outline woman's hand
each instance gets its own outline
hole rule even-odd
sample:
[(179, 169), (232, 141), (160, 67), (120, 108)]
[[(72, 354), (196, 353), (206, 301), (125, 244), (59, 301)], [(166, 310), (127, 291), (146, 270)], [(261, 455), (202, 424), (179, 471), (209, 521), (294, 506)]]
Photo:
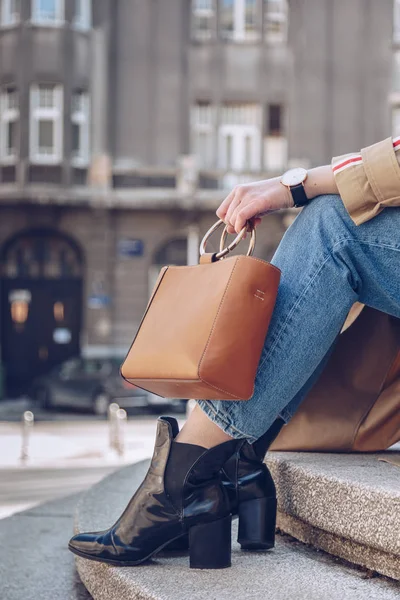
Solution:
[[(283, 209), (292, 208), (294, 204), (290, 190), (280, 182), (281, 176), (256, 182), (236, 186), (216, 211), (217, 216), (225, 222), (229, 233), (239, 233), (247, 221), (252, 220), (254, 227), (259, 224), (262, 216)], [(304, 184), (305, 192), (309, 200), (321, 194), (339, 194), (332, 169), (330, 164), (310, 169)]]
[(279, 210), (288, 208), (294, 205), (290, 190), (280, 182), (280, 177), (238, 185), (234, 188), (216, 211), (217, 216), (221, 219), (228, 225), (227, 229), (228, 233), (239, 233), (242, 229), (247, 221), (252, 220), (254, 226), (258, 226), (262, 216)]

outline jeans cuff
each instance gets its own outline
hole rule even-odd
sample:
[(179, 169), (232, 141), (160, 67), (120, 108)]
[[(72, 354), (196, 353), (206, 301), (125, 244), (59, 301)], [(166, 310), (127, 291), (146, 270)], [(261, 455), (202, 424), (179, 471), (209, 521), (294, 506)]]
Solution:
[(256, 442), (256, 438), (239, 430), (233, 426), (227, 414), (223, 412), (220, 408), (216, 411), (211, 401), (205, 400), (197, 400), (196, 402), (202, 410), (208, 417), (215, 424), (227, 434), (232, 437), (236, 439), (246, 439), (250, 443)]

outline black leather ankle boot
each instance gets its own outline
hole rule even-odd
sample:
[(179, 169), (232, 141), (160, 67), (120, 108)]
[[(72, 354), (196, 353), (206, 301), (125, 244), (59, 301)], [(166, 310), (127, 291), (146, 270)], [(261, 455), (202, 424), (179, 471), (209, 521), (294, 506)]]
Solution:
[(221, 482), (219, 472), (222, 466), (235, 451), (238, 441), (233, 439), (210, 449), (173, 441), (179, 430), (176, 419), (169, 417), (159, 417), (157, 424), (157, 432), (154, 453), (145, 479), (132, 498), (121, 516), (111, 528), (106, 531), (76, 534), (69, 542), (69, 550), (82, 557), (116, 565), (138, 565), (155, 554), (171, 541), (188, 534), (191, 568), (225, 568), (231, 565), (231, 515), (227, 494)]
[[(277, 505), (275, 485), (268, 468), (264, 462), (266, 452), (276, 438), (285, 423), (282, 419), (278, 418), (261, 438), (252, 444), (245, 441), (241, 442), (222, 468), (221, 473), (222, 482), (228, 494), (232, 515), (239, 518), (238, 541), (243, 549), (250, 550), (270, 549), (274, 546), (275, 540), (276, 514)], [(182, 551), (188, 549), (188, 539), (183, 537), (165, 547), (165, 551)]]
[(238, 536), (237, 540), (242, 549), (252, 550), (269, 549), (273, 547), (275, 542), (276, 514), (277, 510), (276, 489), (272, 476), (264, 460), (267, 451), (279, 433), (285, 422), (281, 419), (277, 419), (262, 437), (252, 444), (246, 442), (242, 444), (223, 466), (222, 480), (229, 497), (232, 513), (239, 518)]

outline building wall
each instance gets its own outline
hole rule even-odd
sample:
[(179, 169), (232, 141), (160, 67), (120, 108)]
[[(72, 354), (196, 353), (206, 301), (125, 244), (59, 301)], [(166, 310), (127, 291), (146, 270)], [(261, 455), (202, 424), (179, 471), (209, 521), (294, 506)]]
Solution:
[[(81, 335), (82, 350), (91, 352), (113, 348), (128, 349), (149, 297), (149, 276), (157, 248), (168, 240), (186, 236), (189, 226), (198, 226), (200, 239), (216, 219), (215, 210), (228, 192), (219, 179), (211, 180), (207, 172), (199, 179), (208, 185), (184, 195), (178, 187), (177, 157), (191, 153), (190, 107), (199, 100), (218, 105), (227, 102), (259, 104), (264, 109), (269, 104), (282, 104), (285, 108), (284, 132), (288, 140), (288, 166), (327, 164), (334, 155), (355, 150), (391, 135), (389, 96), (391, 75), (393, 0), (290, 0), (289, 44), (275, 47), (260, 41), (253, 43), (233, 43), (216, 38), (206, 43), (190, 39), (190, 0), (96, 0), (93, 4), (93, 29), (84, 33), (71, 28), (73, 2), (66, 2), (66, 27), (50, 28), (30, 25), (30, 1), (22, 0), (22, 24), (0, 30), (0, 85), (16, 83), (20, 98), (20, 156), (15, 166), (0, 166), (0, 248), (13, 233), (42, 224), (70, 234), (82, 247), (85, 257), (83, 324)], [(57, 167), (29, 165), (29, 86), (35, 82), (56, 82), (64, 85), (64, 158)], [(71, 166), (71, 93), (76, 88), (88, 89), (91, 96), (91, 169), (76, 169)], [(266, 216), (258, 232), (256, 255), (269, 260), (285, 229), (284, 213)], [(144, 256), (127, 259), (117, 255), (118, 240), (130, 238), (144, 241)], [(111, 300), (109, 306), (90, 308), (89, 297), (100, 287)], [(247, 174), (252, 180), (272, 175), (266, 171)], [(103, 165), (100, 178), (93, 175), (97, 164)]]
[(358, 150), (391, 134), (391, 124), (388, 97), (391, 80), (391, 71), (393, 12), (393, 1), (389, 0), (377, 3), (372, 0), (306, 0), (291, 3), (290, 41), (293, 51), (293, 77), (291, 81), (291, 113), (289, 131), (290, 157), (307, 157), (312, 165), (330, 162), (331, 157), (343, 153)]

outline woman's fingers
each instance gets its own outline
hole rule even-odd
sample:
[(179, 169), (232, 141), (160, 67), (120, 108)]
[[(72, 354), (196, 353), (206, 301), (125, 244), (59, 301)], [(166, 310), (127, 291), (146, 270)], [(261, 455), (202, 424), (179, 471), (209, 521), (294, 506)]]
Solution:
[(240, 207), (241, 203), (241, 199), (240, 194), (236, 193), (230, 204), (226, 213), (225, 219), (224, 219), (226, 223), (229, 223), (234, 229), (235, 221), (235, 216)]
[(265, 204), (265, 195), (253, 183), (253, 188), (249, 189), (249, 186), (241, 185), (234, 188), (220, 205), (216, 212), (217, 216), (224, 221), (227, 226), (227, 230), (229, 234), (239, 233), (244, 226), (245, 222), (259, 214), (260, 215), (267, 214), (271, 210)]
[(260, 210), (259, 201), (256, 200), (240, 207), (235, 216), (234, 222), (233, 220), (232, 223), (236, 232), (239, 233), (242, 229), (246, 223), (246, 222), (255, 217), (259, 214)]
[(235, 187), (228, 195), (225, 199), (221, 204), (217, 210), (216, 213), (219, 218), (225, 220), (225, 217), (229, 207), (235, 196)]

